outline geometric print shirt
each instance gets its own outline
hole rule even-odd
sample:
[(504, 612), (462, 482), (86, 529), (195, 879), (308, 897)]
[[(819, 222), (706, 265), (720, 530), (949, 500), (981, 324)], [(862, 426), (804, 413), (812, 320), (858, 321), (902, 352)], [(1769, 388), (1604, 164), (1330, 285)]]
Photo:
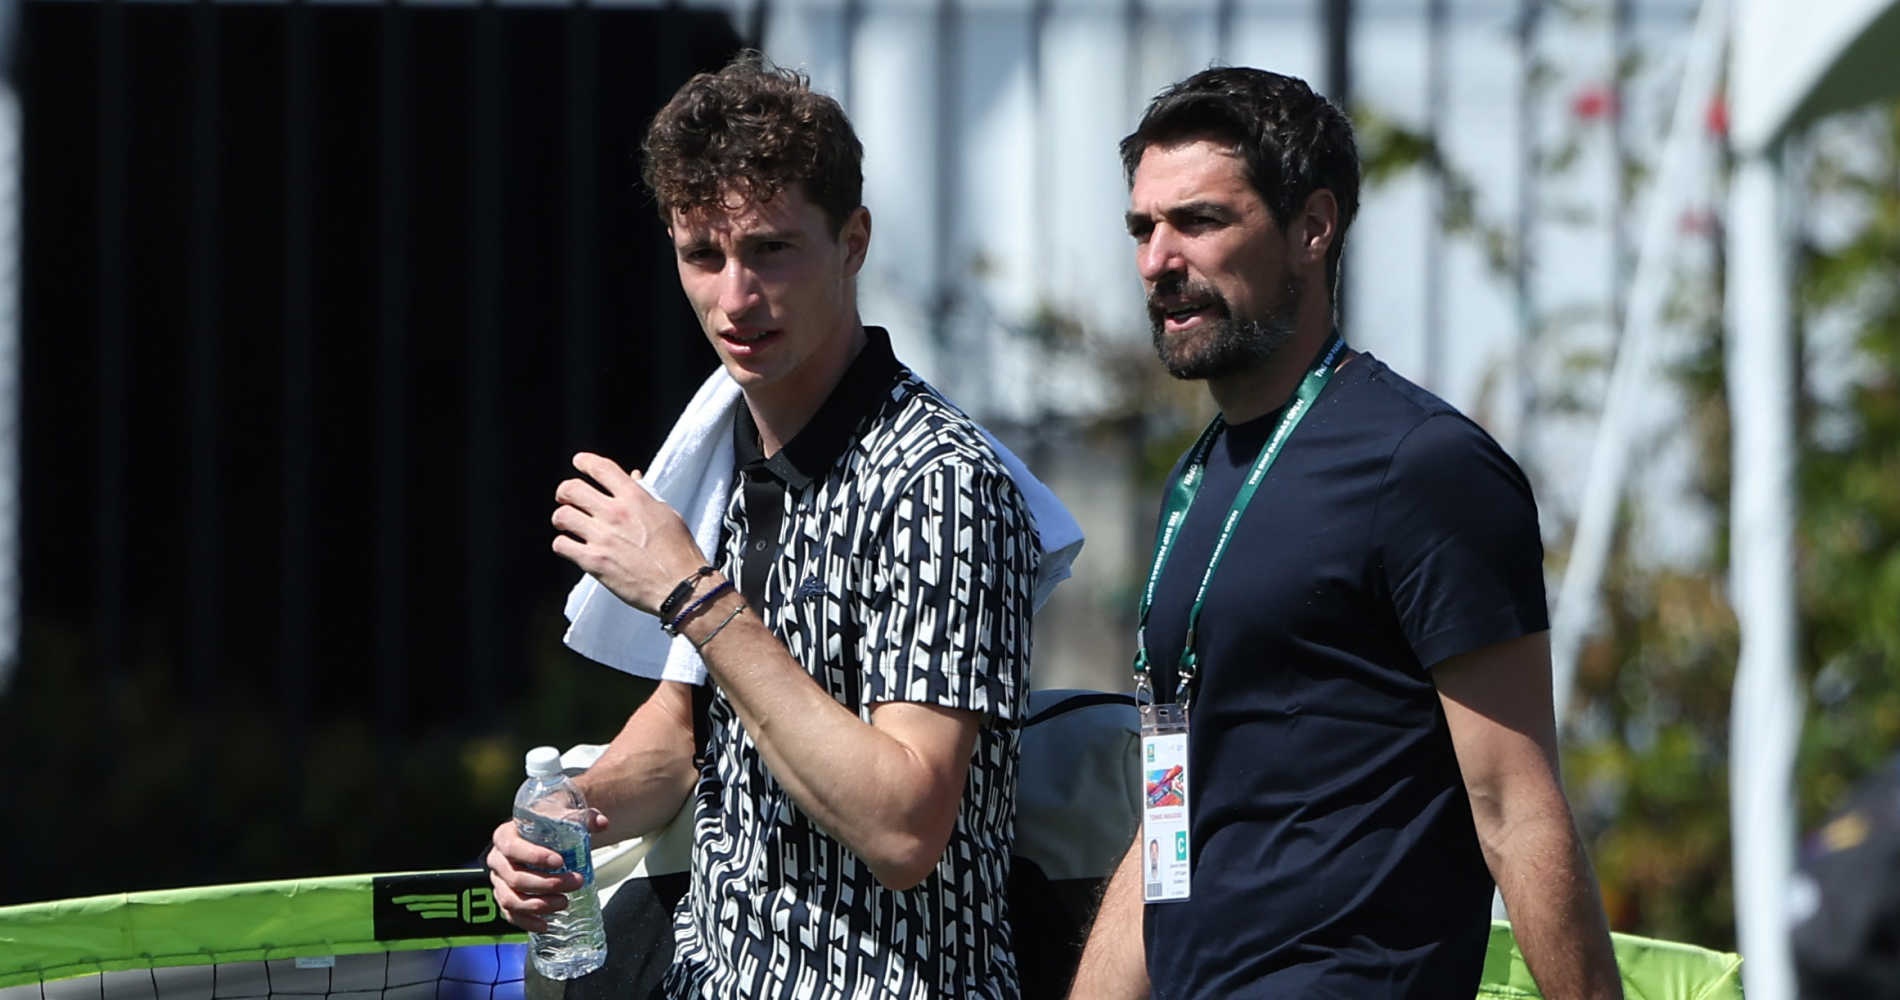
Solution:
[(887, 889), (854, 853), (816, 826), (775, 779), (730, 703), (714, 687), (706, 713), (704, 749), (695, 790), (693, 863), (689, 889), (674, 916), (675, 952), (664, 990), (672, 998), (1014, 998), (1019, 992), (1007, 902), (1019, 743), (1029, 684), (1032, 590), (1041, 552), (1034, 524), (1012, 479), (971, 421), (896, 360), (884, 331), (867, 327), (868, 342), (810, 423), (769, 460), (760, 456), (748, 412), (740, 409), (735, 479), (718, 557), (722, 569), (819, 685), (867, 723), (877, 702), (911, 701), (976, 712), (983, 716), (952, 834), (934, 872), (908, 891)]

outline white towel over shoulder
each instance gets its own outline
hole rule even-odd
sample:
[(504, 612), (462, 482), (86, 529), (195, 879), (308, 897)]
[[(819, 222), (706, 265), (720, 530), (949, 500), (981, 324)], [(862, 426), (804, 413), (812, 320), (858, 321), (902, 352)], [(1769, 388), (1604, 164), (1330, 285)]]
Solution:
[[(703, 552), (716, 553), (729, 496), (734, 460), (733, 423), (742, 399), (738, 385), (721, 367), (705, 381), (669, 433), (641, 479), (648, 490), (675, 508), (683, 517)], [(570, 648), (594, 660), (638, 676), (697, 684), (706, 682), (706, 669), (688, 639), (667, 637), (657, 618), (631, 608), (591, 576), (583, 576), (568, 596), (564, 613), (571, 624), (563, 639)], [(1022, 494), (1037, 527), (1043, 551), (1034, 590), (1034, 605), (1039, 609), (1060, 582), (1071, 575), (1070, 566), (1085, 541), (1079, 525), (1047, 486), (1040, 482), (1012, 452), (979, 426)]]

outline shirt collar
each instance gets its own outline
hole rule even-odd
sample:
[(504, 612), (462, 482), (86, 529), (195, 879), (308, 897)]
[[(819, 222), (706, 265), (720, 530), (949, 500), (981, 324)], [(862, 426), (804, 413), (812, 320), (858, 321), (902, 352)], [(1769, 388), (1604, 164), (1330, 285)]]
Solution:
[(734, 422), (735, 461), (741, 469), (761, 470), (797, 491), (823, 476), (850, 444), (862, 419), (876, 411), (903, 370), (895, 357), (887, 332), (881, 327), (865, 327), (866, 343), (810, 420), (776, 455), (764, 458), (757, 428), (748, 408)]

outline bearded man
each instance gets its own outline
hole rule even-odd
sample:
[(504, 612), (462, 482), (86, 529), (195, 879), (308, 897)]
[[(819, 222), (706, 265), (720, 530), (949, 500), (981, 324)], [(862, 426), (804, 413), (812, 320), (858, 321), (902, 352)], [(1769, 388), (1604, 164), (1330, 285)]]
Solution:
[[(1333, 306), (1343, 237), (1358, 205), (1359, 163), (1346, 116), (1299, 80), (1258, 70), (1219, 67), (1163, 90), (1120, 149), (1131, 190), (1127, 221), (1161, 360), (1176, 377), (1205, 381), (1220, 414), (1170, 478), (1154, 564), (1140, 609), (1136, 674), (1156, 702), (1144, 718), (1172, 720), (1175, 752), (1157, 723), (1144, 726), (1146, 773), (1163, 774), (1169, 752), (1181, 753), (1180, 797), (1148, 804), (1143, 831), (1107, 890), (1072, 994), (1076, 997), (1471, 998), (1481, 977), (1495, 879), (1523, 952), (1546, 997), (1620, 997), (1621, 989), (1597, 889), (1558, 776), (1540, 533), (1531, 487), (1517, 465), (1475, 422), (1339, 338)], [(1144, 879), (1142, 845), (1161, 832), (1160, 874)]]

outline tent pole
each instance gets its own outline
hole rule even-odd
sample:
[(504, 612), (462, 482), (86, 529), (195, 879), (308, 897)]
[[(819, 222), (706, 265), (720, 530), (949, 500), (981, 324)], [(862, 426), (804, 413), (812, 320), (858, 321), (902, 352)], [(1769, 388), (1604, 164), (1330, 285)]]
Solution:
[(1679, 209), (1706, 186), (1694, 171), (1704, 139), (1703, 114), (1716, 95), (1721, 76), (1729, 10), (1727, 0), (1705, 0), (1698, 15), (1656, 181), (1641, 212), (1632, 214), (1643, 221), (1636, 267), (1626, 303), (1602, 415), (1594, 440), (1569, 561), (1560, 584), (1552, 622), (1553, 690), (1556, 715), (1561, 732), (1572, 692), (1578, 654), (1594, 618), (1598, 592), (1611, 549), (1628, 449), (1629, 424), (1640, 393), (1652, 374), (1649, 360), (1674, 271), (1671, 265), (1679, 235)]
[(1775, 147), (1742, 156), (1735, 164), (1730, 194), (1727, 375), (1732, 426), (1731, 590), (1741, 638), (1731, 715), (1730, 785), (1736, 915), (1746, 994), (1753, 1000), (1790, 1000), (1795, 994), (1789, 942), (1788, 892), (1795, 847), (1792, 775), (1804, 700), (1797, 681), (1795, 407), (1791, 245), (1786, 216), (1787, 182)]

